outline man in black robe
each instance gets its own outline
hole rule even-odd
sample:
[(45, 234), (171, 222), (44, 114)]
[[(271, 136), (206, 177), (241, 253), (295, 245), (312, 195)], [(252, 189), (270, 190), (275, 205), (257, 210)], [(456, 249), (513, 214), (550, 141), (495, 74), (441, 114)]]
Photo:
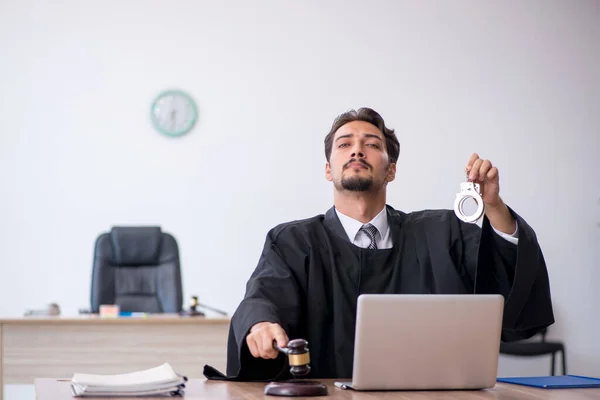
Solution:
[[(546, 264), (533, 229), (499, 197), (499, 170), (473, 153), (466, 166), (469, 180), (480, 184), (485, 211), (482, 227), (459, 220), (453, 210), (429, 210), (405, 213), (386, 204), (386, 185), (394, 179), (399, 151), (399, 144), (393, 130), (386, 127), (383, 118), (372, 109), (363, 108), (338, 116), (325, 140), (326, 176), (334, 185), (334, 206), (323, 215), (281, 224), (269, 231), (257, 266), (247, 283), (245, 296), (232, 318), (229, 336), (227, 360), (227, 379), (244, 380), (267, 380), (290, 378), (285, 355), (273, 349), (273, 341), (284, 347), (290, 339), (303, 338), (309, 342), (312, 369), (307, 378), (325, 378), (350, 379), (352, 375), (356, 309), (358, 296), (365, 293), (408, 294), (502, 294), (505, 299), (502, 333), (503, 341), (527, 338), (554, 322)], [(213, 370), (207, 376), (220, 374)]]

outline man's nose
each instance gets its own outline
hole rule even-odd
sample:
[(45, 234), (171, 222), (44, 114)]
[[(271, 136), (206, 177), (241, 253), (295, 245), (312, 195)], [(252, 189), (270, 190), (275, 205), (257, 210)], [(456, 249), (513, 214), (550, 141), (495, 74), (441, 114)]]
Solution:
[(361, 145), (360, 144), (356, 144), (353, 149), (353, 151), (351, 155), (354, 158), (358, 157), (360, 158), (364, 158), (364, 153)]

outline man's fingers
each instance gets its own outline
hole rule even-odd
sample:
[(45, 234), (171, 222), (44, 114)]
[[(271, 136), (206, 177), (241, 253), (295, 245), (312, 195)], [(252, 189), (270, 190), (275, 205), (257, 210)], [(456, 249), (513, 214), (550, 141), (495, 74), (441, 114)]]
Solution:
[(467, 169), (469, 172), (472, 168), (474, 163), (479, 157), (480, 156), (476, 153), (473, 153), (469, 159), (468, 163), (467, 164)]
[(499, 175), (498, 170), (496, 167), (492, 167), (487, 173), (485, 178), (491, 181), (492, 181), (497, 179)]
[(483, 160), (480, 167), (479, 168), (478, 175), (477, 179), (480, 181), (484, 181), (487, 175), (487, 174), (492, 167), (491, 161), (487, 160)]
[(275, 339), (277, 343), (280, 347), (284, 347), (288, 345), (289, 340), (284, 330), (280, 329), (275, 332)]
[(474, 181), (478, 179), (479, 173), (480, 168), (483, 162), (483, 160), (479, 159), (477, 159), (473, 164), (471, 169), (469, 173), (469, 180)]
[(273, 337), (270, 331), (266, 331), (262, 336), (260, 346), (261, 344), (260, 354), (261, 352), (261, 357), (269, 359), (272, 358), (276, 358), (278, 352), (273, 346)]
[(255, 339), (255, 336), (248, 336), (247, 339), (247, 344), (250, 352), (253, 357), (258, 358), (260, 357), (260, 353)]
[(487, 160), (481, 159), (477, 153), (473, 153), (470, 158), (467, 164), (466, 170), (468, 174), (468, 180), (475, 182), (483, 182), (487, 180), (495, 180), (498, 176), (498, 172), (497, 168), (492, 165), (491, 161)]
[(277, 358), (279, 351), (274, 346), (274, 342), (275, 340), (280, 347), (285, 347), (289, 341), (287, 335), (280, 325), (273, 323), (258, 323), (251, 328), (250, 333), (247, 337), (247, 341), (248, 347), (253, 357), (269, 359)]

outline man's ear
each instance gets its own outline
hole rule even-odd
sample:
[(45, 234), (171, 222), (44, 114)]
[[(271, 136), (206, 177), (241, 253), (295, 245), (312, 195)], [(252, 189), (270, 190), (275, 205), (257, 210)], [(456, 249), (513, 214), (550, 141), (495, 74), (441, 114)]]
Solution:
[(395, 179), (396, 171), (396, 164), (391, 162), (388, 168), (388, 173), (386, 177), (386, 182), (391, 182)]
[(329, 162), (327, 162), (325, 168), (325, 176), (328, 181), (332, 181), (333, 179), (332, 177), (331, 170)]

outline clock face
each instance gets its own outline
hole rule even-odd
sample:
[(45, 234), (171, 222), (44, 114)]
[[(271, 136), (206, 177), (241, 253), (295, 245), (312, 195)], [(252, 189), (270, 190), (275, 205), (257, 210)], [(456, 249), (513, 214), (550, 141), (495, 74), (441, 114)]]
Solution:
[(193, 127), (197, 118), (197, 108), (193, 99), (187, 93), (177, 90), (168, 90), (158, 95), (151, 107), (151, 119), (154, 126), (159, 132), (169, 136), (180, 136), (189, 132)]

